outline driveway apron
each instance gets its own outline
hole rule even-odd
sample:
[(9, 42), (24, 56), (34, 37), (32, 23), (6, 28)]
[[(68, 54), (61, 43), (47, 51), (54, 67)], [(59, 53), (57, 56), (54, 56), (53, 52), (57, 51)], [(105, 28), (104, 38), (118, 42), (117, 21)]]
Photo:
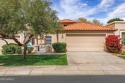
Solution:
[(71, 65), (82, 65), (97, 64), (101, 65), (106, 64), (125, 64), (125, 60), (120, 58), (116, 56), (114, 56), (110, 53), (104, 52), (68, 52), (67, 54), (68, 60), (68, 64)]

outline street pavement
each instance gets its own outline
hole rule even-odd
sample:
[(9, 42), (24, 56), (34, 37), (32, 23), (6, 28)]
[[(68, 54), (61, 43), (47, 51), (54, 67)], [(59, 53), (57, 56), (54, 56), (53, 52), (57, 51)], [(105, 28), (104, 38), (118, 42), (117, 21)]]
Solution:
[(98, 75), (92, 75), (94, 76), (90, 75), (92, 76), (85, 75), (87, 76), (81, 75), (83, 76), (21, 76), (11, 77), (13, 76), (7, 77), (0, 77), (0, 83), (125, 83), (125, 76), (120, 76), (122, 75), (118, 76), (113, 76), (115, 75), (111, 76), (107, 76), (105, 75), (106, 76)]

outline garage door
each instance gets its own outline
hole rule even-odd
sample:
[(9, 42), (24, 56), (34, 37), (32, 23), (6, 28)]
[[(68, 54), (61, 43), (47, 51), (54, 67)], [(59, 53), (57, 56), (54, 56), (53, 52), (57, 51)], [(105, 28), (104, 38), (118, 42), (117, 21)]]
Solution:
[(103, 34), (93, 34), (95, 35), (91, 34), (93, 35), (87, 34), (86, 35), (84, 34), (80, 35), (82, 34), (67, 34), (66, 36), (67, 50), (70, 51), (103, 51), (104, 49), (104, 45), (105, 35)]

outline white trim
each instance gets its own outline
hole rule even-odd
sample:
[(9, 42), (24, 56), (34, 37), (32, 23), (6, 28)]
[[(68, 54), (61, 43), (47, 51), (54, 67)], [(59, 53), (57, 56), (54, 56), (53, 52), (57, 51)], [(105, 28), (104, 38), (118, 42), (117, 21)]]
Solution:
[(122, 44), (122, 33), (125, 32), (125, 31), (120, 31), (120, 35), (121, 41), (120, 43)]
[(106, 33), (106, 37), (108, 37), (108, 33)]
[(120, 38), (122, 38), (122, 33), (125, 32), (125, 31), (120, 31)]
[(125, 21), (115, 21), (106, 25), (107, 26), (113, 24), (119, 23), (123, 23), (124, 25)]

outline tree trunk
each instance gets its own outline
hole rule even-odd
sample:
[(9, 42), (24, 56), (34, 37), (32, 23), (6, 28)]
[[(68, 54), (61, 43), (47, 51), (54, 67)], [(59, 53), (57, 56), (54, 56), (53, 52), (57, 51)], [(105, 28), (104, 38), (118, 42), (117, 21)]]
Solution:
[(24, 44), (24, 48), (23, 55), (24, 56), (23, 59), (26, 60), (27, 58), (27, 45)]
[(59, 33), (58, 29), (56, 33), (57, 37), (57, 42), (59, 42)]
[(23, 45), (19, 40), (14, 37), (12, 38), (19, 46), (23, 46)]
[(7, 45), (9, 44), (6, 40), (2, 38), (3, 41), (5, 41)]

